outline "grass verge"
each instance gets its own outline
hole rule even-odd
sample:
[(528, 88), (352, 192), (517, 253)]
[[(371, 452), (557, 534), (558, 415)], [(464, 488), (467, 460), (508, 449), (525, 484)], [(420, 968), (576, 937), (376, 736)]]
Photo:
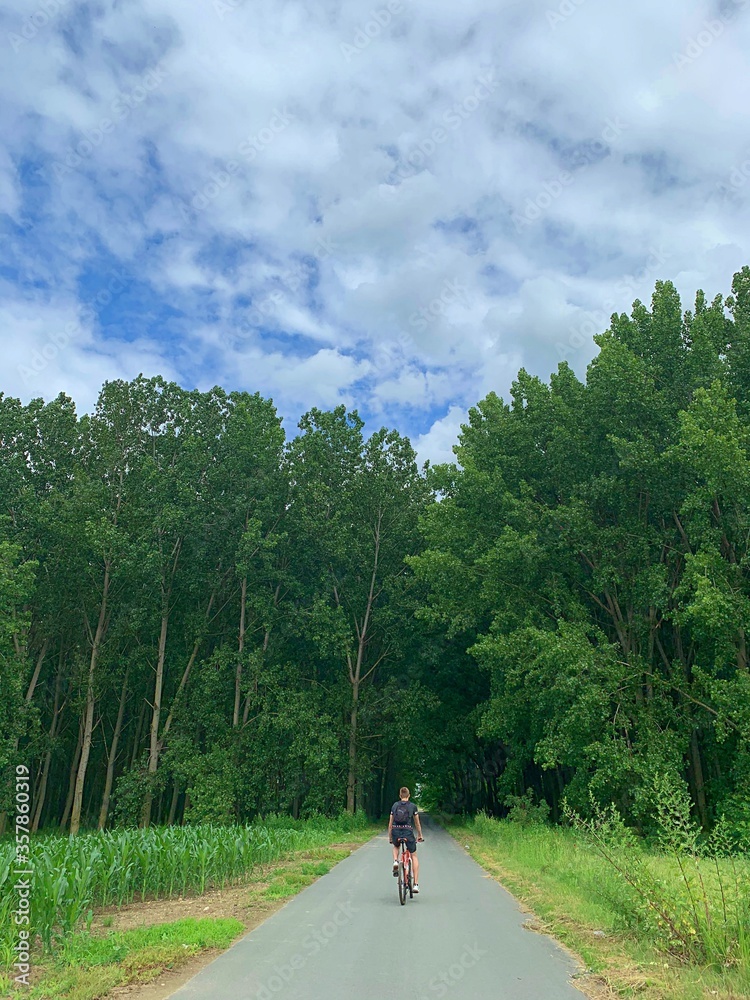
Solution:
[[(31, 1000), (96, 1000), (118, 986), (149, 982), (167, 970), (176, 969), (201, 951), (227, 948), (243, 931), (244, 925), (235, 918), (189, 918), (173, 922), (137, 928), (122, 932), (112, 932), (101, 938), (86, 932), (77, 932), (71, 935), (57, 953), (35, 968), (33, 985), (23, 994)], [(0, 996), (11, 997), (14, 993), (10, 982), (4, 981)]]
[[(622, 885), (614, 871), (570, 830), (537, 825), (527, 826), (480, 817), (476, 821), (448, 823), (448, 830), (484, 868), (536, 915), (535, 928), (554, 935), (580, 958), (587, 971), (578, 978), (577, 986), (590, 997), (637, 997), (646, 1000), (746, 1000), (750, 995), (750, 968), (746, 965), (723, 969), (706, 969), (682, 963), (658, 949), (648, 935), (626, 918)], [(655, 865), (664, 871), (665, 859), (655, 858)]]
[(339, 862), (350, 854), (352, 848), (347, 847), (323, 847), (304, 852), (300, 856), (281, 866), (267, 866), (266, 870), (255, 872), (248, 880), (248, 905), (256, 906), (273, 901), (283, 901), (295, 895), (322, 876), (326, 874)]

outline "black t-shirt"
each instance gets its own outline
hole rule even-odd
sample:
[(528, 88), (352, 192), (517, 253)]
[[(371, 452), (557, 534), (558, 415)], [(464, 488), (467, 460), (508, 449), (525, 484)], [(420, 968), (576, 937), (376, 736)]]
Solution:
[[(399, 800), (392, 805), (391, 814), (394, 818), (392, 826), (398, 826), (399, 829), (404, 828), (413, 829), (413, 821), (418, 812), (418, 809), (414, 802)], [(395, 811), (398, 806), (405, 806), (409, 812), (409, 822), (406, 824), (397, 824), (395, 818)]]

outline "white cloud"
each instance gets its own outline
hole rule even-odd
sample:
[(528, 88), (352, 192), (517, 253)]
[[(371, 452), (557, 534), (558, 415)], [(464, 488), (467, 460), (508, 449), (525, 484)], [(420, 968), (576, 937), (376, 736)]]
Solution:
[(456, 463), (453, 447), (457, 441), (461, 426), (468, 421), (467, 411), (454, 404), (444, 416), (434, 422), (428, 431), (417, 438), (415, 442), (415, 448), (421, 462), (429, 460), (433, 465), (447, 462)]
[(96, 336), (88, 315), (81, 310), (77, 303), (50, 302), (34, 303), (16, 300), (8, 300), (0, 305), (0, 329), (3, 333), (2, 393), (28, 400), (37, 397), (53, 398), (61, 393), (71, 396), (82, 412), (92, 409), (103, 381), (120, 378), (132, 379), (142, 373), (148, 376), (161, 374), (168, 378), (177, 378), (177, 373), (169, 358), (151, 342), (140, 338), (128, 343), (119, 340), (109, 341)]
[(398, 373), (395, 377), (382, 380), (377, 383), (373, 391), (374, 398), (386, 414), (389, 406), (410, 407), (424, 411), (442, 405), (455, 394), (455, 384), (446, 372), (426, 372), (414, 367)]
[(0, 214), (5, 213), (17, 222), (17, 214), (21, 203), (19, 186), (16, 168), (6, 150), (0, 149)]
[[(287, 414), (343, 401), (408, 428), (415, 409), (434, 423), (419, 445), (448, 457), (460, 414), (491, 388), (505, 394), (520, 364), (544, 376), (565, 356), (581, 375), (595, 349), (590, 335), (638, 297), (648, 299), (656, 279), (672, 278), (690, 306), (696, 287), (727, 293), (733, 271), (749, 260), (750, 185), (729, 180), (748, 153), (749, 110), (736, 81), (747, 76), (750, 21), (741, 9), (680, 69), (673, 64), (716, 14), (715, 4), (583, 4), (561, 23), (550, 24), (548, 1), (404, 0), (403, 9), (352, 57), (341, 50), (372, 17), (368, 0), (253, 0), (225, 10), (164, 0), (105, 1), (95, 7), (68, 5), (14, 48), (8, 32), (20, 33), (30, 10), (25, 0), (9, 0), (0, 14), (0, 83), (8, 97), (0, 113), (5, 150), (0, 156), (0, 224), (8, 272), (21, 271), (16, 287), (5, 289), (2, 336), (10, 347), (0, 389), (22, 395), (68, 391), (82, 402), (93, 399), (102, 378), (137, 374), (140, 366), (188, 382), (216, 381), (273, 395)], [(104, 327), (93, 319), (78, 344), (51, 360), (29, 386), (16, 376), (20, 359), (87, 304), (87, 281), (116, 267), (125, 272), (143, 297)], [(519, 229), (512, 221), (532, 201), (539, 216)], [(181, 317), (162, 334), (160, 314)], [(81, 161), (61, 174), (71, 147)], [(330, 240), (331, 253), (317, 254), (320, 237)], [(567, 168), (572, 178), (557, 191), (555, 181)], [(492, 81), (478, 99), (478, 79)]]

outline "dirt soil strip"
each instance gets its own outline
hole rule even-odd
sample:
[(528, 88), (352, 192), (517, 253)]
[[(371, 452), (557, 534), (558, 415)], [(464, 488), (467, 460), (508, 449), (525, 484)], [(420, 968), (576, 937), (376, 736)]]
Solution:
[[(251, 880), (244, 884), (219, 890), (211, 890), (199, 896), (174, 898), (170, 900), (148, 900), (127, 905), (119, 909), (115, 906), (103, 908), (96, 911), (91, 927), (91, 934), (104, 934), (114, 931), (124, 931), (143, 926), (151, 926), (187, 918), (236, 918), (244, 925), (244, 935), (257, 927), (294, 897), (278, 899), (259, 899), (256, 895), (270, 883), (262, 877), (306, 859), (308, 851), (286, 860), (256, 868)], [(106, 995), (114, 1000), (165, 1000), (220, 954), (221, 949), (210, 949), (190, 958), (176, 969), (164, 971), (149, 983), (135, 983), (115, 988)], [(348, 849), (350, 854), (364, 844), (360, 842), (326, 845), (327, 849), (338, 850)]]

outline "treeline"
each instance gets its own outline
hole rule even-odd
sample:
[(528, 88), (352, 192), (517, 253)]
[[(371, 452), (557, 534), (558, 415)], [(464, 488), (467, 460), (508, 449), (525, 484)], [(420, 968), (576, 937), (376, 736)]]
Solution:
[(287, 442), (273, 403), (254, 394), (188, 391), (157, 378), (105, 384), (93, 413), (80, 417), (64, 395), (51, 402), (0, 399), (1, 505), (0, 589), (2, 688), (0, 761), (5, 777), (17, 759), (31, 766), (34, 784), (33, 826), (78, 830), (82, 825), (245, 819), (273, 809), (298, 814), (363, 807), (379, 814), (392, 791), (405, 719), (399, 670), (420, 658), (414, 649), (412, 578), (403, 558), (418, 549), (417, 523), (429, 490), (407, 439), (384, 429), (366, 439), (357, 414), (311, 410), (301, 421), (299, 435)]
[(750, 830), (750, 586), (750, 269), (744, 268), (726, 301), (697, 294), (694, 311), (684, 312), (673, 285), (658, 283), (650, 309), (636, 301), (631, 315), (614, 316), (583, 384), (564, 363), (547, 384), (520, 371), (507, 403), (492, 394), (471, 412), (456, 449), (459, 465), (420, 470), (408, 440), (388, 429), (366, 437), (356, 412), (311, 410), (288, 440), (271, 401), (244, 393), (187, 391), (157, 378), (105, 384), (93, 414), (78, 416), (69, 397), (23, 404), (0, 396), (0, 766), (4, 779), (0, 809), (11, 808), (10, 766), (22, 761), (32, 769), (34, 829), (250, 818), (274, 810), (299, 816), (348, 808), (382, 814), (399, 783), (420, 784), (424, 801), (446, 808), (504, 813), (510, 797), (531, 792), (559, 817), (563, 797), (585, 812), (590, 798), (615, 803), (630, 823), (647, 829), (656, 808), (653, 789), (666, 776), (689, 787), (698, 820), (707, 828), (723, 813), (736, 828)]
[(530, 789), (558, 812), (562, 796), (586, 811), (590, 793), (601, 802), (614, 802), (630, 822), (647, 829), (655, 810), (654, 787), (664, 777), (688, 783), (697, 817), (706, 828), (723, 813), (738, 832), (750, 833), (750, 685), (748, 639), (750, 624), (750, 268), (734, 276), (731, 297), (710, 301), (699, 291), (694, 310), (684, 313), (674, 286), (658, 282), (650, 309), (635, 301), (631, 315), (613, 316), (610, 329), (596, 338), (600, 350), (582, 384), (564, 363), (547, 385), (521, 371), (506, 404), (493, 393), (471, 412), (457, 452), (461, 468), (436, 469), (431, 484), (441, 495), (422, 519), (427, 550), (409, 561), (431, 592), (422, 615), (446, 630), (460, 649), (467, 649), (491, 684), (490, 698), (478, 711), (478, 728), (488, 755), (438, 790), (444, 802), (482, 804), (491, 790), (502, 797)]

